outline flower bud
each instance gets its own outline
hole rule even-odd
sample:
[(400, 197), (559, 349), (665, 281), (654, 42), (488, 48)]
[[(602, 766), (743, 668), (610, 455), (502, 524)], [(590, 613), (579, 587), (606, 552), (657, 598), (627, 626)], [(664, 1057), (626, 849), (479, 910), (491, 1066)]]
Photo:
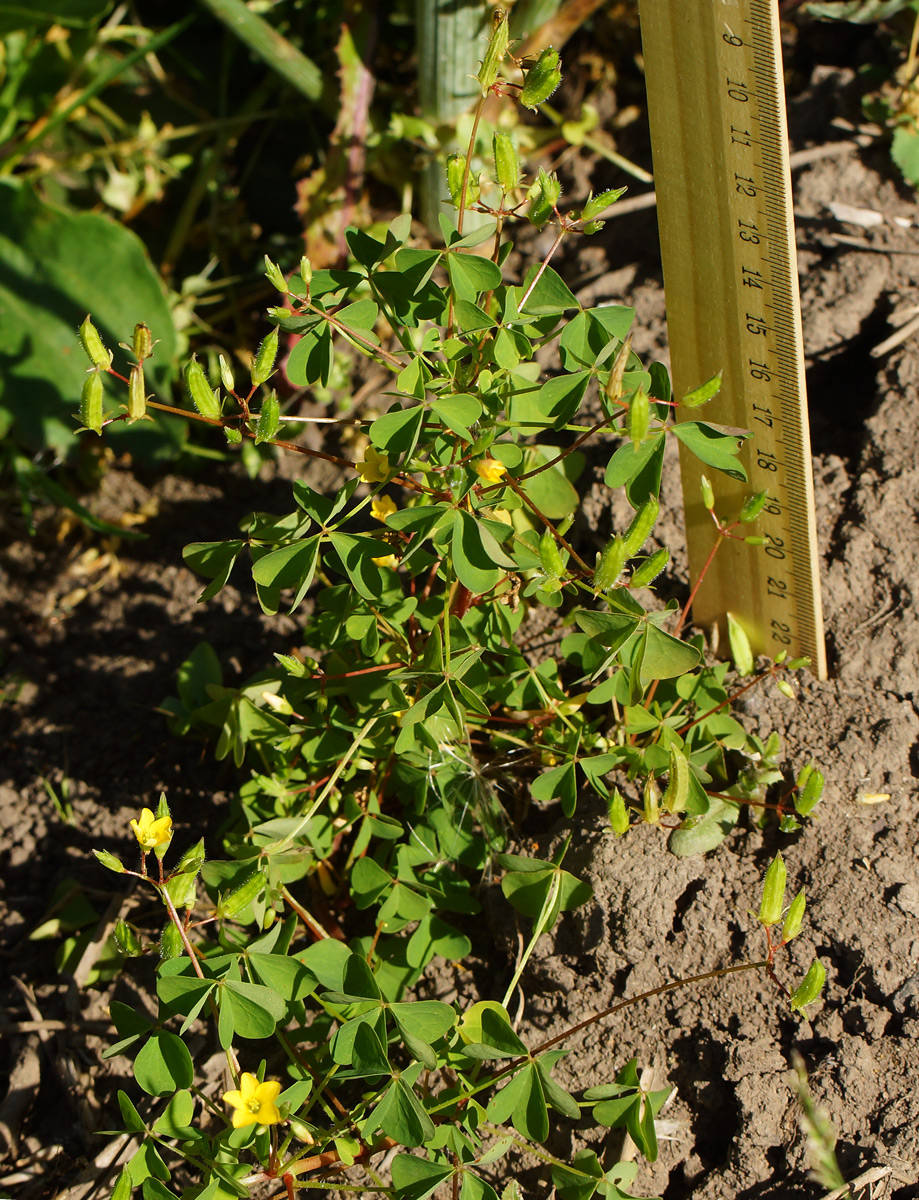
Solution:
[(559, 53), (551, 46), (542, 51), (536, 63), (527, 72), (519, 99), (521, 104), (534, 110), (552, 95), (561, 82), (561, 72), (559, 66)]
[(705, 508), (710, 512), (714, 509), (715, 499), (711, 483), (703, 473), (700, 480), (700, 489), (703, 503)]
[(265, 274), (268, 279), (277, 290), (285, 295), (289, 292), (289, 288), (287, 280), (280, 268), (266, 255), (264, 256), (265, 270)]
[(87, 376), (82, 388), (79, 417), (83, 428), (100, 435), (103, 422), (103, 384), (100, 370), (96, 369)]
[(206, 418), (213, 420), (219, 420), (221, 413), (221, 406), (219, 398), (211, 388), (204, 371), (194, 354), (184, 368), (184, 376), (186, 388), (190, 399), (199, 413)]
[(235, 379), (230, 365), (224, 356), (221, 353), (218, 357), (219, 368), (222, 383), (227, 392), (232, 394), (235, 387)]
[(79, 339), (84, 350), (93, 366), (99, 370), (106, 371), (110, 369), (113, 358), (112, 352), (106, 349), (97, 330), (93, 324), (88, 314), (79, 328)]
[(275, 360), (278, 352), (279, 336), (278, 326), (274, 326), (260, 344), (250, 370), (252, 385), (257, 386), (263, 384), (268, 380), (273, 372)]
[(739, 515), (739, 520), (743, 523), (750, 523), (758, 517), (767, 502), (768, 494), (766, 491), (762, 491), (746, 498)]
[(263, 401), (257, 424), (255, 435), (255, 444), (273, 440), (278, 430), (280, 415), (279, 401), (276, 392), (272, 391)]

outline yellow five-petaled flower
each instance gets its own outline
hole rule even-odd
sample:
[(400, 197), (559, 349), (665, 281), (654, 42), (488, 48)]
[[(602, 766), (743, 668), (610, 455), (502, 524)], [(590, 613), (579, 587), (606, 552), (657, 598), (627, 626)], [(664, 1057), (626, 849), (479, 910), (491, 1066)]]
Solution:
[(375, 519), (385, 523), (388, 517), (397, 511), (397, 505), (389, 496), (383, 495), (371, 499), (371, 514)]
[(281, 1091), (281, 1083), (276, 1081), (259, 1082), (256, 1076), (248, 1072), (243, 1072), (240, 1077), (239, 1089), (223, 1093), (223, 1100), (233, 1108), (232, 1123), (234, 1128), (239, 1129), (255, 1124), (267, 1125), (276, 1124), (281, 1120), (281, 1115), (275, 1103)]
[(493, 458), (487, 457), (478, 461), (475, 465), (477, 473), (482, 480), (488, 483), (495, 484), (500, 483), (506, 472), (506, 468), (504, 464)]
[(170, 841), (173, 835), (172, 826), (172, 818), (168, 815), (158, 818), (154, 814), (151, 809), (144, 807), (141, 812), (140, 818), (131, 820), (130, 825), (141, 848), (145, 851), (153, 849)]
[(366, 483), (374, 483), (383, 482), (388, 479), (391, 472), (388, 456), (385, 452), (379, 452), (370, 444), (365, 451), (364, 459), (355, 464), (362, 481)]

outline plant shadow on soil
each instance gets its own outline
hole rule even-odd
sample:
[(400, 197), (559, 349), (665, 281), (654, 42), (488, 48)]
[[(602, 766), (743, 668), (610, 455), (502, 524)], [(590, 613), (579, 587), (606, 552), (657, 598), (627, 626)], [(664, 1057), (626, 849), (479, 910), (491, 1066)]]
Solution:
[[(596, 893), (591, 905), (566, 916), (524, 976), (523, 1028), (538, 1038), (557, 1032), (616, 1001), (673, 979), (762, 954), (751, 918), (764, 866), (781, 845), (794, 886), (807, 887), (810, 926), (792, 948), (788, 977), (798, 977), (816, 952), (829, 968), (826, 996), (807, 1022), (792, 1019), (772, 984), (754, 973), (658, 998), (578, 1035), (557, 1069), (559, 1081), (577, 1091), (607, 1081), (631, 1054), (654, 1069), (654, 1086), (677, 1088), (657, 1164), (639, 1169), (638, 1190), (676, 1200), (745, 1200), (816, 1195), (790, 1084), (791, 1052), (803, 1053), (816, 1099), (835, 1123), (841, 1167), (849, 1177), (871, 1166), (891, 1167), (885, 1197), (919, 1197), (919, 854), (916, 847), (919, 628), (916, 605), (919, 360), (910, 342), (877, 359), (869, 351), (887, 334), (887, 314), (919, 298), (913, 257), (889, 252), (919, 248), (916, 230), (894, 226), (893, 217), (914, 218), (915, 207), (881, 154), (870, 150), (817, 161), (794, 178), (825, 611), (834, 672), (828, 683), (802, 678), (797, 703), (755, 691), (743, 702), (744, 720), (759, 733), (780, 732), (791, 771), (813, 758), (829, 777), (820, 818), (789, 840), (746, 823), (706, 861), (672, 859), (657, 830), (640, 828), (616, 843), (597, 799), (586, 797), (564, 828), (551, 810), (533, 815), (539, 854), (552, 852), (565, 830), (574, 834), (568, 867), (585, 875)], [(287, 504), (288, 482), (252, 485), (236, 469), (220, 469), (204, 482), (173, 476), (143, 483), (114, 471), (103, 499), (114, 516), (155, 496), (161, 505), (145, 543), (123, 543), (117, 553), (122, 572), (72, 607), (78, 546), (13, 539), (0, 556), (0, 603), (5, 621), (0, 728), (8, 752), (0, 789), (0, 822), (5, 844), (1, 953), (8, 970), (32, 984), (43, 1017), (77, 1020), (43, 1048), (37, 1101), (22, 1116), (16, 1162), (51, 1147), (43, 1171), (19, 1193), (27, 1200), (56, 1195), (100, 1151), (93, 1130), (117, 1122), (114, 1092), (125, 1080), (119, 1062), (100, 1063), (103, 1038), (80, 1030), (79, 1020), (104, 1020), (109, 991), (91, 991), (80, 998), (48, 967), (48, 943), (28, 941), (60, 881), (72, 878), (104, 909), (108, 883), (87, 853), (94, 844), (125, 851), (128, 819), (164, 789), (188, 834), (218, 829), (239, 776), (195, 741), (172, 739), (154, 708), (174, 687), (175, 668), (200, 639), (210, 640), (228, 672), (241, 679), (296, 643), (301, 620), (263, 618), (243, 572), (218, 602), (196, 606), (200, 583), (180, 564), (183, 544), (233, 534), (243, 513)], [(624, 216), (567, 261), (592, 297), (637, 305), (636, 346), (644, 357), (666, 356), (663, 298), (653, 216)], [(797, 147), (824, 140), (833, 117), (853, 118), (858, 89), (851, 48), (824, 50), (812, 40), (795, 52), (791, 123)], [(464, 973), (448, 967), (424, 986), (443, 998), (493, 996), (496, 976), (510, 979), (518, 934), (499, 896), (485, 893), (492, 945)], [(670, 588), (682, 596), (678, 485), (668, 473), (660, 528), (676, 551)], [(622, 522), (596, 481), (601, 463), (593, 463), (582, 539)], [(826, 206), (837, 200), (882, 212), (887, 224), (856, 231), (835, 223)], [(42, 788), (41, 777), (73, 780), (74, 824), (64, 826)], [(12, 1074), (28, 1057), (29, 1037), (7, 1038), (0, 1067)], [(604, 1147), (585, 1123), (550, 1148)], [(5, 1021), (27, 1018), (19, 990), (4, 986)], [(548, 1192), (547, 1176), (534, 1168), (520, 1177), (536, 1195)], [(833, 243), (837, 232), (858, 233), (865, 249)], [(881, 794), (890, 800), (868, 805), (858, 798)]]

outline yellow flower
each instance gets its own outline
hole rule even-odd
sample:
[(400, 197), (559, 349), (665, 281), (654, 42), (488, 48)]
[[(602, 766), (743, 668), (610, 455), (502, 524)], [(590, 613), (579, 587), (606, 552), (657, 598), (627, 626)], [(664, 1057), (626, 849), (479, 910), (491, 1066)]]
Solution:
[(156, 818), (151, 810), (145, 807), (141, 812), (140, 818), (131, 820), (130, 825), (141, 848), (146, 851), (167, 843), (171, 840), (173, 834), (171, 816)]
[(233, 1128), (240, 1129), (255, 1124), (266, 1125), (277, 1124), (281, 1119), (280, 1113), (275, 1103), (281, 1091), (281, 1083), (276, 1081), (259, 1082), (256, 1076), (248, 1072), (243, 1072), (240, 1077), (240, 1086), (238, 1090), (229, 1091), (223, 1094), (223, 1100), (234, 1108), (232, 1119)]
[(391, 472), (388, 456), (385, 452), (379, 452), (372, 446), (368, 446), (365, 452), (364, 459), (355, 464), (361, 479), (366, 483), (373, 483), (384, 482), (389, 476)]
[(395, 554), (391, 553), (384, 556), (373, 558), (371, 561), (379, 567), (390, 568), (394, 569), (397, 566), (398, 560)]
[(487, 457), (480, 460), (475, 464), (477, 473), (483, 481), (493, 484), (500, 483), (506, 471), (504, 464), (493, 458)]
[(371, 504), (371, 513), (374, 518), (384, 523), (390, 515), (397, 511), (398, 505), (388, 496), (382, 495), (372, 499)]

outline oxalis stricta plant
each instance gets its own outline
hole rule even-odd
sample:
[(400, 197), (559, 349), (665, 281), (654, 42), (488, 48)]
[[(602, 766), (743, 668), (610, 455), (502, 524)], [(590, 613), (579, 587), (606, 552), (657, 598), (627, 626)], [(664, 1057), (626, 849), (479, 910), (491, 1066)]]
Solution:
[[(625, 1196), (636, 1165), (621, 1163), (605, 1173), (591, 1151), (564, 1165), (539, 1148), (559, 1116), (576, 1121), (587, 1104), (600, 1124), (625, 1127), (647, 1158), (656, 1156), (654, 1118), (667, 1093), (642, 1093), (634, 1059), (611, 1081), (574, 1098), (551, 1076), (571, 1029), (535, 1046), (523, 1042), (508, 1011), (539, 938), (592, 893), (563, 866), (568, 840), (547, 860), (516, 853), (528, 805), (557, 803), (569, 819), (586, 787), (603, 796), (615, 835), (640, 822), (666, 829), (677, 855), (713, 849), (747, 808), (753, 820), (795, 830), (819, 800), (823, 776), (812, 766), (787, 782), (778, 764), (778, 738), (754, 738), (729, 713), (733, 698), (765, 679), (790, 692), (782, 656), (756, 671), (742, 628), (731, 626), (737, 672), (754, 676), (730, 690), (728, 664), (705, 664), (701, 636), (682, 637), (689, 609), (657, 601), (652, 586), (670, 557), (653, 539), (666, 438), (678, 437), (710, 467), (744, 477), (739, 434), (692, 418), (672, 424), (674, 408), (699, 409), (718, 391), (716, 378), (675, 402), (664, 367), (644, 368), (630, 347), (631, 308), (583, 308), (548, 261), (566, 237), (595, 232), (618, 191), (591, 197), (580, 211), (560, 211), (560, 181), (543, 171), (525, 187), (511, 137), (492, 132), (493, 177), (472, 175), (484, 100), (494, 91), (536, 108), (559, 84), (558, 54), (548, 50), (527, 70), (510, 56), (505, 21), (498, 18), (479, 77), (482, 95), (468, 152), (447, 164), (456, 217), (442, 217), (443, 250), (410, 245), (410, 216), (398, 217), (380, 239), (352, 228), (348, 269), (313, 271), (305, 259), (292, 279), (269, 261), (266, 273), (283, 297), (242, 388), (222, 358), (217, 382), (193, 356), (184, 371), (192, 418), (221, 429), (231, 447), (247, 439), (336, 464), (343, 482), (331, 495), (296, 480), (292, 512), (250, 515), (240, 537), (187, 546), (186, 563), (210, 580), (200, 599), (213, 598), (247, 550), (258, 599), (266, 614), (310, 604), (301, 646), (241, 688), (225, 687), (214, 652), (204, 645), (182, 666), (170, 716), (179, 731), (216, 731), (216, 755), (253, 766), (219, 860), (206, 861), (201, 841), (165, 870), (173, 826), (165, 800), (131, 824), (143, 855), (136, 874), (161, 897), (168, 918), (159, 942), (157, 1023), (117, 1003), (111, 1012), (142, 1091), (168, 1102), (143, 1117), (123, 1095), (124, 1123), (142, 1142), (115, 1186), (119, 1200), (141, 1185), (147, 1198), (167, 1196), (172, 1162), (184, 1160), (173, 1181), (186, 1197), (241, 1195), (268, 1177), (293, 1189), (359, 1187), (419, 1200), (446, 1184), (467, 1200), (493, 1196), (501, 1156), (522, 1145), (548, 1164), (565, 1200)], [(282, 333), (298, 335), (286, 368), (295, 385), (328, 387), (337, 364), (364, 355), (390, 374), (388, 412), (324, 419), (362, 434), (356, 455), (308, 449), (279, 436), (295, 426), (270, 385)], [(467, 1008), (406, 998), (433, 959), (468, 956), (480, 879), (500, 872), (503, 896), (533, 927), (498, 996)], [(91, 362), (80, 414), (87, 430), (173, 408), (146, 396), (143, 365), (155, 348), (148, 328), (137, 326), (125, 375), (87, 318), (80, 335)], [(592, 560), (573, 532), (586, 447), (610, 444), (606, 485), (624, 489), (635, 515)], [(775, 980), (774, 955), (802, 928), (804, 892), (784, 911), (785, 867), (780, 855), (768, 870), (758, 919), (768, 933), (765, 960), (717, 967), (699, 979), (758, 968)], [(506, 228), (516, 219), (557, 230), (550, 252), (518, 284), (505, 282)], [(201, 1080), (183, 1039), (211, 1021), (226, 1060), (226, 1085)], [(735, 518), (716, 514), (708, 484), (703, 494), (722, 539), (747, 536), (769, 496), (751, 495)], [(818, 961), (789, 999), (798, 1010), (818, 997), (824, 971)], [(552, 657), (538, 655), (535, 632), (540, 611), (563, 633)], [(114, 376), (129, 387), (124, 414), (106, 416), (105, 383)], [(147, 933), (121, 921), (115, 935), (126, 955), (142, 953)], [(378, 1151), (423, 1147), (424, 1154), (397, 1153), (384, 1179), (371, 1166)], [(333, 1184), (316, 1176), (332, 1168), (370, 1173)], [(464, 236), (469, 207), (491, 220)], [(127, 868), (107, 851), (98, 855), (113, 871)]]

